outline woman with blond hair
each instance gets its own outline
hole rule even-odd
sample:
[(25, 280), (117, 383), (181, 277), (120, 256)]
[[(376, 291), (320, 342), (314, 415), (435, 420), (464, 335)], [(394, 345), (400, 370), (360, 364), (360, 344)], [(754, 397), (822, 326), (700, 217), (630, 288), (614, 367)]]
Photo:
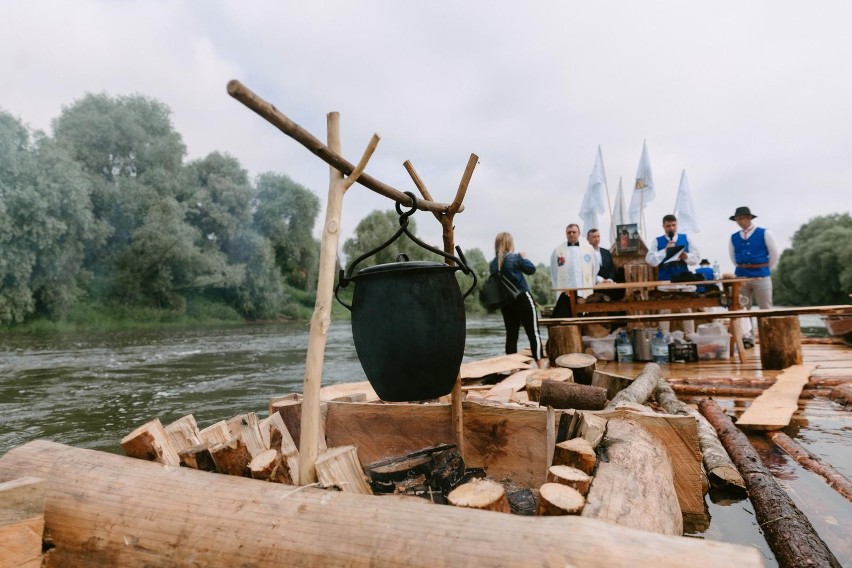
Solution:
[(507, 354), (516, 353), (520, 327), (522, 324), (530, 343), (530, 348), (534, 359), (539, 368), (544, 368), (543, 349), (539, 331), (536, 307), (524, 274), (534, 274), (537, 268), (527, 257), (525, 252), (515, 253), (512, 234), (505, 232), (497, 233), (495, 241), (495, 258), (490, 261), (490, 274), (502, 272), (522, 293), (512, 302), (500, 308), (506, 329), (506, 341), (505, 350)]

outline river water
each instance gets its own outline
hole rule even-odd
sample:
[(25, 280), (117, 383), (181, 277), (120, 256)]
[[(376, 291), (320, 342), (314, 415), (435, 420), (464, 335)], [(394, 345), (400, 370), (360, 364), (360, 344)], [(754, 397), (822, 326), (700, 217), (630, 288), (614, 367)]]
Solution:
[[(309, 327), (309, 322), (281, 323), (146, 331), (53, 333), (40, 335), (0, 335), (0, 456), (14, 447), (36, 439), (46, 439), (78, 447), (97, 449), (121, 454), (120, 439), (136, 427), (156, 417), (166, 424), (191, 412), (201, 427), (252, 410), (265, 417), (270, 397), (301, 391)], [(783, 485), (809, 517), (843, 563), (852, 565), (852, 549), (842, 528), (852, 526), (852, 507), (824, 483), (770, 446), (758, 448)], [(805, 424), (799, 427), (797, 438), (848, 476), (852, 474), (848, 445), (851, 428), (848, 419), (839, 421), (830, 401), (816, 400), (804, 407)], [(745, 544), (759, 549), (770, 566), (776, 564), (755, 522), (750, 502), (730, 496), (711, 494), (707, 499), (711, 525), (691, 536)], [(353, 348), (350, 323), (335, 320), (329, 330), (323, 377), (323, 385), (366, 380)], [(465, 361), (503, 354), (503, 324), (498, 315), (469, 319)], [(820, 325), (813, 321), (803, 325)]]

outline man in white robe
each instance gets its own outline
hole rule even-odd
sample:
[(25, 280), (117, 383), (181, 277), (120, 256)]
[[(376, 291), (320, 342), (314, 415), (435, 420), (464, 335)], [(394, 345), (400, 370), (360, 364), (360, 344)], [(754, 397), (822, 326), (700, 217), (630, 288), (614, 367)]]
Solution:
[[(599, 264), (593, 247), (587, 243), (580, 241), (580, 227), (576, 224), (569, 224), (566, 228), (566, 241), (557, 246), (552, 253), (550, 262), (552, 286), (555, 290), (555, 294), (557, 302), (561, 293), (559, 289), (589, 287), (594, 286), (596, 276), (599, 270)], [(585, 298), (592, 293), (591, 288), (577, 291), (577, 296)]]

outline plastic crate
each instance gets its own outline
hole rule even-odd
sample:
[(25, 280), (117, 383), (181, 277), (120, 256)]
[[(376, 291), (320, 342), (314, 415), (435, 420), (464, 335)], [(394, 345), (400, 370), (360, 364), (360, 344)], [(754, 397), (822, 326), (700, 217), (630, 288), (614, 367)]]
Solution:
[(698, 362), (698, 351), (696, 343), (671, 343), (668, 345), (669, 353), (669, 362), (677, 362), (681, 361), (686, 362)]

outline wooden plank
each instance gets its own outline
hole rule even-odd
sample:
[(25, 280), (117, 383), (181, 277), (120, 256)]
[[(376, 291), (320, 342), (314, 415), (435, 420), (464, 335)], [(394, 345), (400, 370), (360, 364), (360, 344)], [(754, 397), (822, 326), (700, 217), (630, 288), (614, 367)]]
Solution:
[[(450, 406), (446, 404), (366, 404), (329, 402), (326, 426), (327, 443), (330, 447), (352, 445), (358, 449), (358, 456), (362, 464), (404, 455), (430, 446), (455, 443), (450, 417)], [(516, 408), (496, 405), (465, 402), (464, 407), (464, 454), (466, 467), (482, 467), (495, 479), (511, 478), (519, 486), (536, 487), (545, 481), (547, 465), (548, 414), (544, 408)]]
[(532, 361), (532, 357), (517, 353), (461, 364), (460, 377), (464, 379), (480, 378), (489, 375), (504, 372), (514, 371), (520, 369), (527, 368)]
[(367, 402), (380, 400), (368, 380), (359, 382), (344, 383), (325, 386), (320, 389), (320, 400), (324, 401), (328, 401), (345, 396), (351, 396), (360, 394), (364, 394)]
[(510, 401), (512, 395), (517, 392), (525, 388), (527, 379), (530, 375), (537, 371), (537, 369), (525, 369), (514, 373), (505, 379), (499, 382), (486, 392), (481, 394), (482, 398), (490, 400), (497, 400), (506, 402)]
[(693, 568), (742, 567), (762, 567), (760, 552), (756, 548), (700, 539), (664, 536), (579, 517), (532, 518), (456, 507), (436, 506), (419, 499), (395, 499), (288, 486), (179, 468), (170, 471), (160, 465), (103, 452), (76, 448), (38, 440), (12, 450), (0, 458), (0, 482), (24, 470), (47, 479), (46, 529), (50, 531), (52, 565), (75, 566), (336, 566), (559, 566), (627, 568), (665, 568), (688, 565)]
[(42, 563), (42, 541), (44, 526), (45, 484), (43, 479), (35, 477), (23, 477), (0, 484), (0, 566), (20, 568), (39, 568)]
[(777, 378), (775, 383), (756, 399), (742, 414), (737, 421), (737, 426), (748, 429), (759, 430), (777, 430), (787, 426), (798, 406), (798, 399), (812, 372), (817, 366), (813, 364), (791, 366), (784, 370)]

